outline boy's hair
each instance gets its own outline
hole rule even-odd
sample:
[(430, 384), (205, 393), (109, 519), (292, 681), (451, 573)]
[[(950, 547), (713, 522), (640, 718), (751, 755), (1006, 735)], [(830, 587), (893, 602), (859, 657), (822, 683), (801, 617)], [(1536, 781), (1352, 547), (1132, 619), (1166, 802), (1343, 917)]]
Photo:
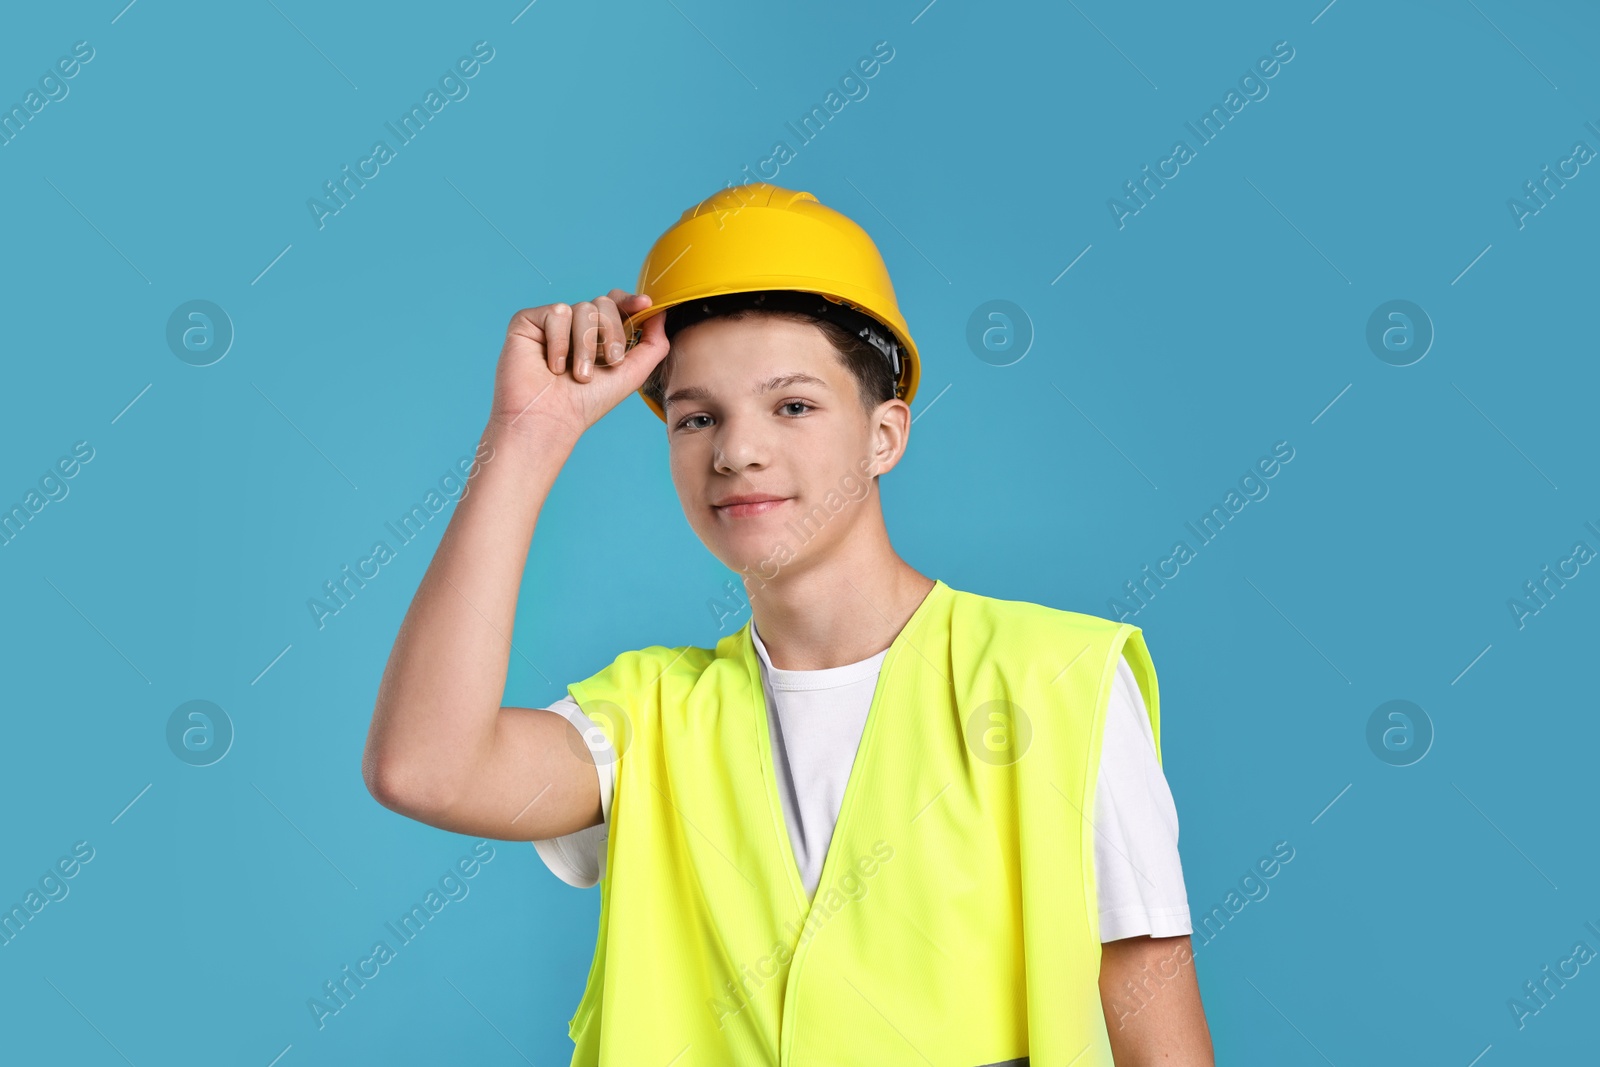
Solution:
[[(762, 307), (762, 293), (735, 294), (710, 315), (696, 315), (692, 321), (698, 322), (710, 317), (741, 319), (754, 315), (766, 315), (814, 325), (834, 349), (841, 362), (855, 379), (859, 398), (864, 410), (870, 414), (880, 403), (895, 398), (895, 373), (883, 352), (839, 323), (800, 311)], [(652, 371), (640, 389), (664, 410), (664, 396), (672, 353), (668, 354)], [(672, 321), (677, 307), (664, 312), (669, 340), (682, 327)]]

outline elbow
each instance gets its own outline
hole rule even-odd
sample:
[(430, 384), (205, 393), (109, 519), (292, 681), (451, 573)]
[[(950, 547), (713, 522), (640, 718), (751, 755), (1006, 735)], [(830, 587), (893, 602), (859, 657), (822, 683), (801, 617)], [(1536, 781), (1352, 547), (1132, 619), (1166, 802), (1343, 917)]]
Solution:
[(449, 791), (436, 781), (418, 772), (415, 768), (370, 749), (363, 755), (362, 776), (369, 794), (382, 806), (403, 815), (424, 821), (449, 806)]

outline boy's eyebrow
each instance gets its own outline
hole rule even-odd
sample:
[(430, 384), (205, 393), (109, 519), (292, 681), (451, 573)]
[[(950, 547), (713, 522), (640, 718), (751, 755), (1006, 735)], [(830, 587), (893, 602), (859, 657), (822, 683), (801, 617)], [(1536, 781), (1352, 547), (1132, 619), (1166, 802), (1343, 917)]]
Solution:
[[(795, 372), (776, 376), (757, 384), (751, 395), (757, 395), (790, 385), (803, 384), (828, 389), (828, 383), (818, 377), (802, 372)], [(710, 390), (700, 386), (689, 386), (675, 391), (666, 397), (663, 403), (664, 409), (683, 401), (709, 402), (714, 399)]]

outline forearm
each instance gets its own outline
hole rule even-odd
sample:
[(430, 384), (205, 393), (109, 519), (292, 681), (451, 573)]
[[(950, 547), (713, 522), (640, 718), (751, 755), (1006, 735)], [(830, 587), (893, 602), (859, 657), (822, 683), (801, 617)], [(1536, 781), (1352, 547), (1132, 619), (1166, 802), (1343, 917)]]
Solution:
[(1215, 1062), (1209, 1029), (1201, 1002), (1190, 936), (1155, 938), (1145, 935), (1109, 941), (1102, 945), (1100, 988), (1116, 1067), (1213, 1067)]
[(519, 586), (540, 511), (575, 442), (564, 434), (532, 428), (512, 435), (492, 426), (484, 435), (477, 472), (470, 478), (401, 625), (381, 679), (363, 762), (363, 775), (374, 794), (443, 800), (460, 786), (492, 742), (503, 695)]

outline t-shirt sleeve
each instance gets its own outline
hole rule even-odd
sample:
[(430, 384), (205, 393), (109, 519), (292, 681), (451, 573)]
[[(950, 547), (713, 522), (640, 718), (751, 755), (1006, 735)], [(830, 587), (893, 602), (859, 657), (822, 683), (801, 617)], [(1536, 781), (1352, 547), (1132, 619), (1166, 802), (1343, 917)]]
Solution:
[(1127, 660), (1119, 658), (1104, 730), (1094, 812), (1096, 885), (1102, 942), (1142, 935), (1161, 937), (1193, 933), (1177, 843), (1179, 826), (1172, 794), (1156, 755), (1154, 736), (1147, 709)]
[(547, 867), (564, 882), (580, 889), (596, 886), (603, 875), (616, 762), (611, 744), (597, 723), (582, 711), (577, 701), (568, 695), (555, 702), (548, 710), (562, 715), (578, 729), (593, 752), (599, 783), (602, 811), (602, 823), (558, 837), (534, 840), (532, 844)]

